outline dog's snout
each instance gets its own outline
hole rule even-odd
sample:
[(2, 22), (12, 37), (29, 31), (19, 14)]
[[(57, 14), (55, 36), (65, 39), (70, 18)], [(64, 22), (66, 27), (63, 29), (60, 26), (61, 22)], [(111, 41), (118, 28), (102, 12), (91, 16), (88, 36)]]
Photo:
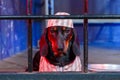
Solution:
[(62, 42), (59, 42), (58, 45), (58, 50), (61, 50), (61, 52), (64, 48), (64, 46)]
[(57, 39), (58, 44), (58, 48), (59, 50), (63, 50), (64, 46), (64, 41), (63, 37), (64, 39), (63, 35), (59, 32), (58, 37), (58, 41)]

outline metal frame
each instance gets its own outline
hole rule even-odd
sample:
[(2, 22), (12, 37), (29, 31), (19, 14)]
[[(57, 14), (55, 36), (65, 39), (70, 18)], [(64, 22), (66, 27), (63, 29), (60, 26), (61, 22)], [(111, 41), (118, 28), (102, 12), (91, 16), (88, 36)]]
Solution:
[[(120, 15), (76, 15), (72, 16), (74, 15), (66, 16), (57, 16), (51, 15), (37, 16), (31, 16), (27, 15), (29, 16), (0, 16), (0, 20), (9, 19), (13, 19), (20, 20), (21, 19), (28, 20), (28, 71), (31, 72), (32, 72), (32, 19), (38, 19), (42, 20), (47, 19), (120, 19)], [(85, 73), (89, 72), (88, 71), (87, 67), (88, 69), (88, 62), (87, 64), (88, 60), (87, 62), (88, 58), (87, 60), (88, 56), (88, 43), (87, 45), (88, 41), (88, 37), (87, 32), (88, 34), (87, 28), (87, 24), (83, 23), (84, 24), (83, 29), (84, 27), (84, 52), (85, 50), (84, 55), (84, 59), (83, 72)]]

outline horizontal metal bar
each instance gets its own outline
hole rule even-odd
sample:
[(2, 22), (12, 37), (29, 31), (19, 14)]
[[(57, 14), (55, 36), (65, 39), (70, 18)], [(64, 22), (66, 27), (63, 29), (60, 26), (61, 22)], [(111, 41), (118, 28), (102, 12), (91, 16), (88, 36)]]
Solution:
[(25, 15), (21, 16), (2, 16), (1, 14), (0, 19), (86, 19), (84, 18), (89, 19), (120, 19), (120, 15), (73, 15), (65, 16), (53, 15), (49, 15), (35, 16), (23, 16)]
[[(88, 23), (96, 24), (97, 22), (97, 24), (106, 23), (120, 23), (120, 19), (89, 19)], [(73, 19), (73, 22), (76, 23), (83, 23), (83, 19)]]
[(31, 73), (1, 73), (0, 76), (0, 80), (120, 80), (120, 73), (109, 73), (111, 72), (107, 73), (95, 73), (97, 72), (91, 73), (83, 74), (79, 72), (76, 73), (74, 72), (75, 73), (71, 72), (66, 73), (68, 72), (62, 73), (63, 72), (53, 73), (36, 73), (38, 72), (34, 73), (35, 72)]

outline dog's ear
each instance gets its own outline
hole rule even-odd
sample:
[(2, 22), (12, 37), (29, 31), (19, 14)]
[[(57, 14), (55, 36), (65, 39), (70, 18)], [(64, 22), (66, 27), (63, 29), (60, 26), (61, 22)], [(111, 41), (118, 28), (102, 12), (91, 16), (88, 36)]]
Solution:
[(73, 53), (77, 56), (81, 55), (80, 54), (80, 46), (78, 37), (76, 32), (73, 28), (73, 38), (72, 47)]
[(37, 51), (34, 56), (33, 61), (33, 71), (39, 71), (39, 67), (40, 59), (41, 55), (40, 57), (40, 51)]
[(39, 43), (40, 47), (40, 55), (42, 56), (46, 56), (48, 53), (48, 45), (47, 40), (48, 42), (47, 35), (47, 29), (45, 29), (43, 34), (42, 35)]

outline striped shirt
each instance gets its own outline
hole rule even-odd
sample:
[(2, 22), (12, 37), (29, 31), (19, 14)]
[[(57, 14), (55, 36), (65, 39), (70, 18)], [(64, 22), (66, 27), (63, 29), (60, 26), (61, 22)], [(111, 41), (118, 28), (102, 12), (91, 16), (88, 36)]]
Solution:
[(70, 71), (81, 71), (81, 61), (79, 56), (77, 56), (74, 61), (70, 64), (67, 65), (63, 67), (55, 66), (54, 65), (49, 63), (46, 59), (45, 57), (41, 57), (40, 62), (39, 68), (39, 72), (58, 72), (56, 71), (60, 72), (59, 71), (63, 72)]

